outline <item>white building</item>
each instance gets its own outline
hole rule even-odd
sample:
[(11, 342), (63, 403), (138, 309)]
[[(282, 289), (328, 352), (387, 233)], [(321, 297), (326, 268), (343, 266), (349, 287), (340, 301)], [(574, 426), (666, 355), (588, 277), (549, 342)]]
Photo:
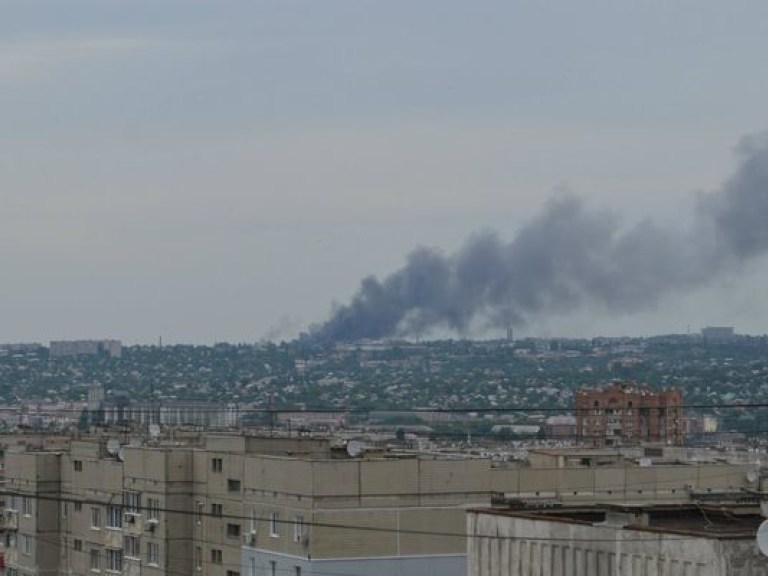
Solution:
[(680, 576), (768, 576), (768, 558), (760, 554), (755, 543), (756, 532), (763, 519), (759, 506), (735, 505), (727, 508), (686, 505), (671, 506), (591, 506), (572, 508), (515, 511), (495, 509), (473, 510), (468, 513), (468, 576)]

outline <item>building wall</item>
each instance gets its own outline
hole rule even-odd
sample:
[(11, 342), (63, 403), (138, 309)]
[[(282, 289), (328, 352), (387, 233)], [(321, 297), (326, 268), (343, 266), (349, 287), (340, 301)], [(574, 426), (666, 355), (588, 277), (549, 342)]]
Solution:
[(466, 554), (433, 555), (423, 556), (341, 558), (314, 559), (271, 553), (245, 547), (243, 551), (243, 555), (241, 576), (271, 576), (272, 562), (277, 576), (394, 576), (466, 576), (467, 572)]
[(60, 493), (59, 454), (10, 453), (6, 455), (6, 463), (9, 468), (21, 473), (8, 478), (6, 488), (15, 494), (7, 501), (9, 539), (12, 545), (7, 548), (6, 565), (21, 572), (40, 576), (57, 574), (60, 554), (59, 536), (59, 497)]
[(768, 576), (768, 559), (758, 554), (753, 539), (735, 540), (721, 540), (599, 526), (472, 512), (468, 513), (468, 576), (593, 576), (659, 576), (674, 575), (697, 576)]
[(570, 503), (591, 502), (689, 502), (691, 491), (700, 493), (735, 492), (745, 489), (758, 489), (757, 484), (750, 484), (746, 478), (750, 465), (713, 464), (691, 465), (657, 465), (646, 467), (630, 465), (617, 465), (592, 468), (493, 468), (490, 473), (490, 489), (509, 498), (533, 499), (554, 498)]

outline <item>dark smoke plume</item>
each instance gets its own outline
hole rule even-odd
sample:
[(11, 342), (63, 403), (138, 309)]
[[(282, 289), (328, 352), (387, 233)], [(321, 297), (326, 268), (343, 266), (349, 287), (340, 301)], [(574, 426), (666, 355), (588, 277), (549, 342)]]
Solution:
[(435, 250), (420, 247), (410, 254), (404, 267), (381, 280), (368, 276), (350, 303), (335, 310), (331, 318), (311, 335), (327, 342), (422, 334), (436, 328), (447, 328), (461, 333), (467, 331), (473, 322), (481, 320), (492, 326), (520, 325), (539, 315), (568, 312), (586, 304), (597, 304), (613, 312), (634, 312), (652, 307), (669, 293), (703, 285), (725, 271), (768, 250), (768, 137), (745, 138), (738, 148), (741, 163), (733, 176), (716, 192), (700, 197), (692, 226), (687, 230), (665, 229), (647, 220), (623, 232), (613, 214), (588, 209), (580, 199), (570, 194), (550, 201), (541, 214), (520, 230), (511, 242), (504, 242), (494, 233), (482, 233), (471, 238), (458, 253), (446, 256)]

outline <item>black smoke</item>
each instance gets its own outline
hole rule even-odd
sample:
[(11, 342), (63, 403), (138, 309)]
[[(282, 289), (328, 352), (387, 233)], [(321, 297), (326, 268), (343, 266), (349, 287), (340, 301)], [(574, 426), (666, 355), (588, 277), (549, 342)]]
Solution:
[(312, 336), (328, 342), (424, 334), (437, 327), (465, 333), (477, 320), (496, 327), (523, 324), (540, 315), (569, 312), (587, 304), (598, 305), (614, 313), (629, 313), (651, 308), (668, 294), (701, 286), (745, 261), (768, 251), (768, 137), (745, 138), (738, 148), (740, 163), (734, 175), (717, 191), (699, 197), (691, 224), (686, 229), (666, 228), (647, 220), (623, 231), (615, 214), (589, 209), (581, 199), (569, 194), (550, 201), (538, 216), (522, 228), (509, 243), (490, 231), (472, 236), (456, 254), (446, 255), (434, 249), (416, 248), (403, 267), (382, 280), (366, 277), (350, 303), (337, 308), (327, 322), (313, 330)]

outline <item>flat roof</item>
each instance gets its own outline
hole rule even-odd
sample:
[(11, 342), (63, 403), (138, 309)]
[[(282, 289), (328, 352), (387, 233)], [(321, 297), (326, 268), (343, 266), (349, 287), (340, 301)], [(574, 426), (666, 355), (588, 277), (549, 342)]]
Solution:
[[(553, 508), (539, 510), (487, 508), (469, 509), (471, 513), (521, 518), (541, 521), (583, 525), (594, 525), (607, 521), (609, 513), (626, 513), (628, 517), (627, 525), (612, 525), (617, 529), (659, 533), (664, 533), (718, 539), (754, 539), (761, 523), (766, 520), (759, 512), (759, 507), (754, 505), (742, 505), (714, 506), (682, 504), (680, 505), (600, 505)], [(630, 515), (634, 515), (636, 521), (632, 521)]]

